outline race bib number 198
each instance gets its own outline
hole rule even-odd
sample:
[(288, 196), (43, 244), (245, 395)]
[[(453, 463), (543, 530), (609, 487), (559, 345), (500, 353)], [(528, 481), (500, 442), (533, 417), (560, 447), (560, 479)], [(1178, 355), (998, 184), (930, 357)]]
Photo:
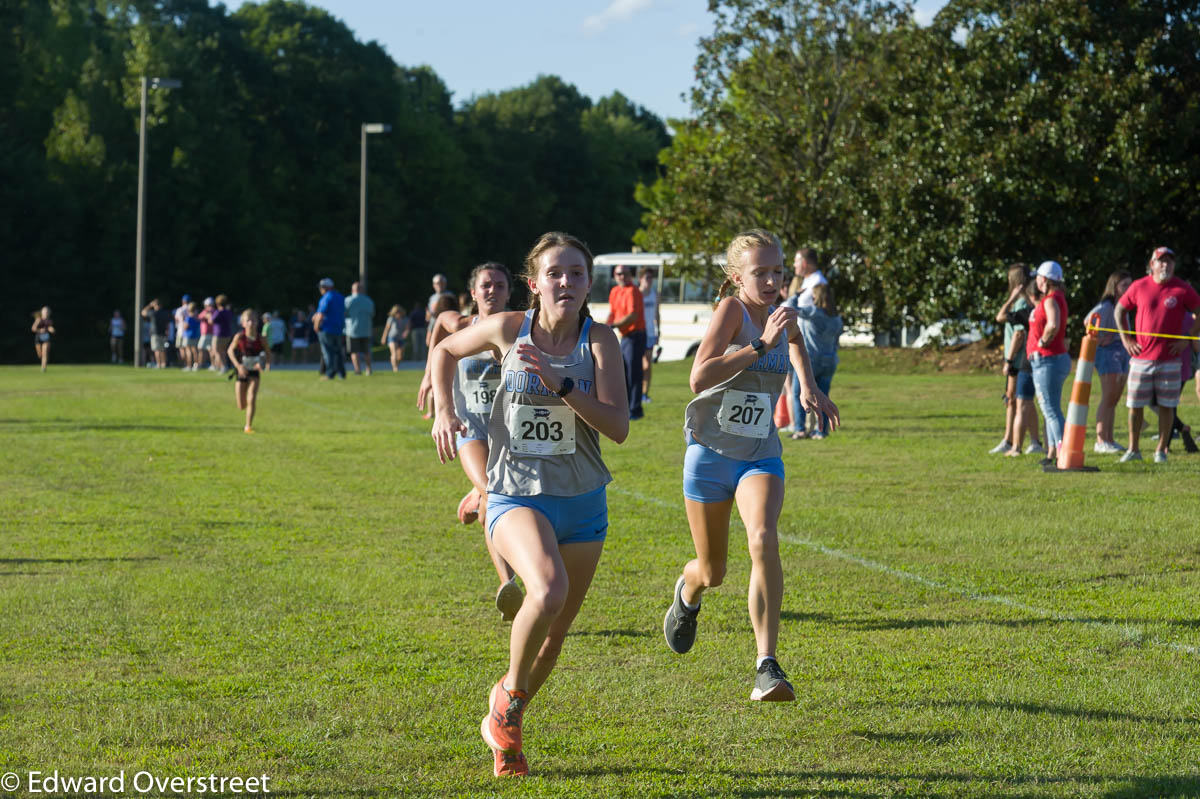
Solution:
[(496, 383), (485, 380), (464, 381), (462, 388), (467, 411), (474, 414), (483, 415), (490, 415), (497, 388)]
[(763, 439), (769, 435), (773, 411), (768, 393), (750, 392), (729, 389), (723, 392), (723, 399), (718, 418), (721, 430), (735, 435)]
[(575, 452), (575, 412), (568, 406), (538, 406), (513, 404), (508, 407), (507, 422), (510, 441), (510, 449), (514, 454), (551, 455), (570, 454)]

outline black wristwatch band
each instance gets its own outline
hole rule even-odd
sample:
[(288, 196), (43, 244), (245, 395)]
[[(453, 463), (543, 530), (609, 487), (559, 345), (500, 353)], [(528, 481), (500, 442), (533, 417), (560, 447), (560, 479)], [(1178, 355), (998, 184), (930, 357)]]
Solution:
[(766, 346), (761, 338), (756, 338), (749, 343), (751, 347), (758, 355), (762, 355), (766, 351)]
[(558, 397), (563, 398), (574, 388), (574, 380), (570, 377), (564, 377), (560, 389), (556, 392), (555, 392)]

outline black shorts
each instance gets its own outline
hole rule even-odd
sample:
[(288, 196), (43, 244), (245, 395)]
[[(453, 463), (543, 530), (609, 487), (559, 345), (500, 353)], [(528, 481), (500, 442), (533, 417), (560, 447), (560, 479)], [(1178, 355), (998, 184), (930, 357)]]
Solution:
[(283, 343), (282, 342), (271, 345), (270, 350), (273, 353), (278, 355), (283, 353)]
[(237, 376), (235, 379), (239, 382), (245, 382), (247, 383), (253, 380), (260, 380), (261, 374), (258, 369), (248, 371), (247, 377)]
[(365, 354), (369, 352), (369, 337), (347, 337), (348, 347), (348, 351), (353, 354)]

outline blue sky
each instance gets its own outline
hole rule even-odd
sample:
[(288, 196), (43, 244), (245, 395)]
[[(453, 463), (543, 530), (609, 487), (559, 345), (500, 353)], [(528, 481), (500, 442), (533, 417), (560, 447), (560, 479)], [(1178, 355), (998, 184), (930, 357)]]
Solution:
[[(447, 84), (457, 103), (476, 95), (528, 84), (540, 74), (557, 74), (593, 100), (617, 90), (664, 118), (690, 116), (688, 102), (680, 97), (691, 88), (698, 39), (712, 31), (706, 0), (441, 0), (309, 0), (309, 4), (324, 8), (346, 23), (361, 41), (377, 40), (399, 65), (429, 64)], [(915, 11), (918, 21), (927, 22), (947, 0), (916, 0)]]

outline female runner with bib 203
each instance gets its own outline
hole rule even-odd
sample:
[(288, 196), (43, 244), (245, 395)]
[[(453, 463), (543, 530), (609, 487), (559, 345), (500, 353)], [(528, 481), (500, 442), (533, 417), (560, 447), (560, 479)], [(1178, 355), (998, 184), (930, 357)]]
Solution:
[(528, 775), (528, 766), (522, 751), (523, 710), (553, 670), (565, 636), (583, 602), (600, 557), (608, 526), (605, 486), (612, 479), (600, 456), (599, 433), (620, 444), (628, 436), (629, 416), (623, 361), (615, 334), (604, 325), (593, 325), (586, 304), (592, 280), (592, 257), (583, 242), (563, 233), (546, 233), (535, 244), (525, 260), (525, 277), (531, 294), (531, 308), (524, 313), (497, 313), (450, 336), (439, 344), (431, 357), (436, 413), (433, 434), (442, 463), (455, 456), (455, 436), (466, 431), (453, 409), (452, 394), (455, 361), (488, 351), (502, 361), (501, 378), (488, 425), (487, 522), (494, 548), (525, 582), (526, 598), (512, 625), (508, 671), (491, 689), (488, 712), (481, 724), (481, 735), (494, 753), (494, 775)]
[(749, 587), (749, 612), (758, 652), (752, 700), (793, 701), (795, 692), (775, 657), (783, 591), (783, 574), (779, 554), (777, 526), (784, 495), (782, 449), (772, 416), (787, 374), (789, 357), (801, 386), (799, 415), (806, 411), (825, 412), (834, 428), (840, 424), (837, 408), (816, 386), (794, 308), (776, 307), (784, 281), (783, 253), (778, 238), (763, 230), (752, 230), (738, 235), (727, 248), (726, 279), (717, 298), (732, 284), (738, 288), (737, 294), (720, 300), (696, 354), (689, 380), (696, 397), (688, 404), (685, 415), (684, 497), (696, 557), (685, 565), (663, 623), (667, 645), (678, 654), (686, 653), (694, 643), (702, 591), (721, 584), (726, 570), (730, 514), (735, 499), (747, 533), (752, 566)]
[[(485, 543), (500, 580), (494, 603), (505, 621), (512, 621), (524, 599), (511, 567), (496, 553), (486, 528), (486, 514), (479, 511), (486, 499), (488, 448), (487, 426), (499, 380), (500, 363), (489, 351), (458, 360), (453, 385), (454, 413), (469, 431), (457, 436), (456, 442), (460, 463), (473, 487), (459, 503), (458, 518), (463, 524), (471, 524), (478, 518), (485, 526)], [(475, 267), (469, 278), (470, 295), (477, 311), (476, 315), (463, 317), (458, 311), (444, 311), (435, 319), (430, 336), (430, 346), (435, 346), (451, 334), (505, 309), (511, 293), (511, 275), (503, 264), (488, 262)], [(418, 394), (418, 407), (423, 409), (432, 389), (430, 358)]]

